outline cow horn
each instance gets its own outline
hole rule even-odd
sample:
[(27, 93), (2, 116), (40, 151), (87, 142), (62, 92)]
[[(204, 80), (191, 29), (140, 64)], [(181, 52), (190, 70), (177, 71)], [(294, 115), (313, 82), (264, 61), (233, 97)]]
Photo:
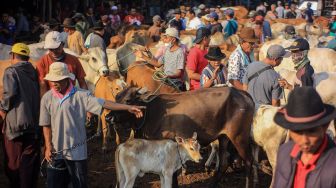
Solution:
[(144, 88), (139, 88), (137, 91), (137, 93), (143, 95), (141, 94), (145, 94), (148, 90), (147, 87), (142, 87)]
[(197, 132), (193, 132), (193, 135), (192, 137), (195, 141), (197, 138)]

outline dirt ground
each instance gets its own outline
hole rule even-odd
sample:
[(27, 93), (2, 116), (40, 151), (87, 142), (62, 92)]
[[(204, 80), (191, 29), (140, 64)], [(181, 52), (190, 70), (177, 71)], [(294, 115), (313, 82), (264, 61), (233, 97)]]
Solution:
[[(110, 143), (110, 147), (104, 156), (101, 149), (101, 138), (96, 137), (88, 145), (88, 180), (90, 188), (111, 188), (116, 186), (116, 177), (114, 161), (114, 152), (116, 148), (116, 144), (111, 138)], [(180, 187), (195, 188), (206, 188), (210, 187), (211, 179), (213, 173), (205, 173), (204, 164), (209, 154), (210, 149), (202, 150), (203, 161), (198, 164), (191, 162), (187, 162), (187, 170), (185, 175), (181, 176), (181, 170), (179, 170), (179, 175), (178, 179)], [(240, 188), (245, 186), (244, 170), (240, 172), (227, 173), (224, 180), (221, 182), (219, 187)], [(160, 188), (160, 183), (159, 176), (152, 174), (146, 174), (143, 178), (137, 177), (134, 187), (137, 188)], [(259, 171), (259, 183), (258, 188), (265, 188), (269, 186), (271, 180), (270, 176)], [(4, 174), (3, 167), (3, 162), (0, 165), (0, 184), (2, 188), (9, 187), (7, 179)], [(46, 187), (45, 180), (44, 178), (40, 177), (38, 187)], [(2, 143), (0, 149), (1, 153), (0, 157), (1, 163), (3, 160)], [(90, 130), (87, 135), (92, 135), (94, 130)]]

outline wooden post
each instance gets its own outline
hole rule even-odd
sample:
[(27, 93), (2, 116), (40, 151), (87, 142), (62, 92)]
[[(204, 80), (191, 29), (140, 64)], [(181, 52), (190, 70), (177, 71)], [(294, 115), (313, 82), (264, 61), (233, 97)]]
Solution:
[(49, 0), (49, 9), (48, 20), (50, 20), (52, 16), (52, 0)]
[(46, 14), (45, 15), (46, 11), (46, 0), (43, 0), (42, 11), (42, 21), (45, 22), (45, 18)]

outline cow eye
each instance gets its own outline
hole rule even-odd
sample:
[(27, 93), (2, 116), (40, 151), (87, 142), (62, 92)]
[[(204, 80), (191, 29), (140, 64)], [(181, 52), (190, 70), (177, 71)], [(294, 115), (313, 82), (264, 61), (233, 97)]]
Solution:
[(190, 147), (190, 150), (192, 151), (196, 150), (192, 147)]
[(95, 62), (98, 60), (94, 57), (92, 57), (92, 60)]

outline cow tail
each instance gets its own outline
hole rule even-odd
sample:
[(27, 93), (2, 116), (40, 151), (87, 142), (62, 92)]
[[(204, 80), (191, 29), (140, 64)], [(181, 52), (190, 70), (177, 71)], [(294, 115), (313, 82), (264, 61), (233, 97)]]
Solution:
[(115, 154), (115, 166), (117, 178), (116, 188), (120, 187), (121, 178), (123, 178), (123, 172), (119, 159), (120, 151), (120, 147), (121, 146), (117, 147)]

